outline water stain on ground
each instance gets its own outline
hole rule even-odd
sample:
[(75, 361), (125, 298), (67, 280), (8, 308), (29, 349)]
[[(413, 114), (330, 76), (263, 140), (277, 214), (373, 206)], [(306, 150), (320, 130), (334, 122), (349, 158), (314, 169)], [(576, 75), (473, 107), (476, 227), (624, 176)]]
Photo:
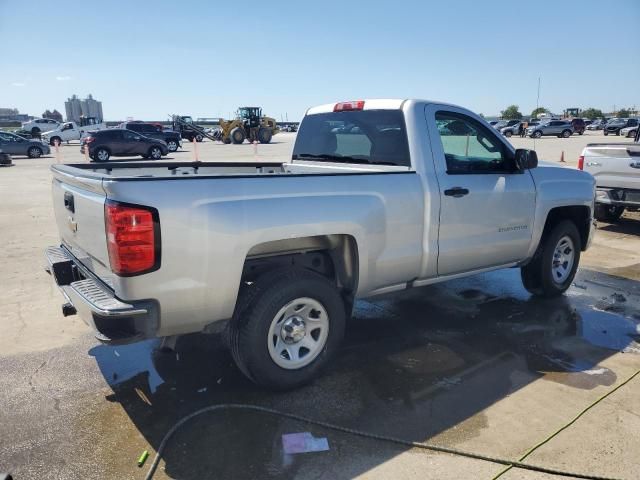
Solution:
[[(95, 347), (91, 352), (114, 392), (108, 399), (119, 404), (152, 447), (157, 447), (164, 433), (178, 418), (204, 406), (227, 402), (265, 405), (372, 432), (417, 441), (432, 441), (450, 445), (466, 442), (488, 427), (484, 409), (538, 379), (587, 390), (616, 383), (616, 373), (600, 364), (615, 352), (640, 353), (638, 312), (640, 305), (637, 287), (609, 276), (584, 274), (566, 296), (549, 300), (533, 299), (522, 289), (517, 272), (510, 270), (408, 291), (396, 296), (359, 301), (347, 329), (344, 347), (328, 371), (310, 386), (285, 394), (259, 391), (237, 371), (220, 335), (189, 335), (179, 341), (176, 353), (157, 352), (157, 341), (122, 347)], [(294, 478), (301, 467), (321, 472), (331, 468), (332, 455), (345, 454), (365, 441), (332, 434), (332, 453), (303, 460), (282, 454), (281, 434), (310, 429), (293, 421), (260, 415), (234, 412), (205, 415), (178, 433), (166, 455), (166, 474), (179, 478), (201, 478), (212, 475), (224, 478)], [(381, 462), (395, 450), (379, 447)], [(111, 418), (93, 419), (97, 422), (109, 422)], [(312, 431), (319, 436), (328, 432)]]

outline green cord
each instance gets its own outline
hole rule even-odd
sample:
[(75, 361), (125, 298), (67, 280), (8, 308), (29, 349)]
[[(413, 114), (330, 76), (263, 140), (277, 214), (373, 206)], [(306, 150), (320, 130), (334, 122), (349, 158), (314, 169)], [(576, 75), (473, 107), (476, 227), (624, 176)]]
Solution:
[[(640, 370), (637, 371), (623, 382), (608, 392), (601, 396), (578, 413), (574, 418), (547, 437), (525, 452), (517, 461), (521, 462), (532, 453), (540, 447), (547, 443), (560, 433), (572, 425), (582, 416), (593, 407), (628, 383), (640, 374)], [(492, 480), (496, 480), (514, 467), (514, 465), (509, 465), (492, 478)]]

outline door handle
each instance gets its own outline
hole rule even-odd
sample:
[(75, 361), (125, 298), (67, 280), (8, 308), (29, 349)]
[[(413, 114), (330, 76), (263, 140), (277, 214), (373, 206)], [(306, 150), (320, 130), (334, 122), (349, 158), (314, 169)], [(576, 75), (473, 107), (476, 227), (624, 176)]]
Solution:
[(459, 187), (453, 187), (453, 188), (445, 190), (444, 193), (447, 196), (452, 196), (455, 198), (460, 198), (468, 194), (469, 194), (469, 190), (465, 188)]
[(602, 164), (598, 162), (587, 162), (587, 166), (601, 166)]

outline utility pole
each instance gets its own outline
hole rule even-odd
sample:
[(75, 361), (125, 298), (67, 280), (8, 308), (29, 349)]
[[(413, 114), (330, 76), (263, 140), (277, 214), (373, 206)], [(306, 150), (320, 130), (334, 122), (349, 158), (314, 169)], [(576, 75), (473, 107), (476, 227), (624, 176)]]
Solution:
[(536, 107), (536, 111), (539, 107), (540, 89), (541, 83), (541, 77), (538, 77), (538, 83), (537, 94)]

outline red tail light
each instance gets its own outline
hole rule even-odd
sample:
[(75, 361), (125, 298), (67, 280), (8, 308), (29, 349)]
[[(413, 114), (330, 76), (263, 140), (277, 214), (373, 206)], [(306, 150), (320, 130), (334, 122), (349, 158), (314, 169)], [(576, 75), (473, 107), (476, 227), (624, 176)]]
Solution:
[(343, 102), (337, 103), (334, 107), (334, 112), (344, 111), (348, 111), (363, 110), (365, 102), (362, 100), (355, 101)]
[(112, 271), (116, 274), (122, 276), (129, 276), (142, 274), (158, 269), (160, 265), (160, 234), (158, 211), (153, 208), (110, 201), (106, 201), (105, 206), (105, 223), (109, 258)]
[(579, 170), (583, 170), (584, 166), (584, 156), (580, 155), (578, 161), (578, 168)]
[(84, 139), (84, 143), (87, 144), (92, 142), (95, 141), (95, 138), (91, 136), (89, 136)]

